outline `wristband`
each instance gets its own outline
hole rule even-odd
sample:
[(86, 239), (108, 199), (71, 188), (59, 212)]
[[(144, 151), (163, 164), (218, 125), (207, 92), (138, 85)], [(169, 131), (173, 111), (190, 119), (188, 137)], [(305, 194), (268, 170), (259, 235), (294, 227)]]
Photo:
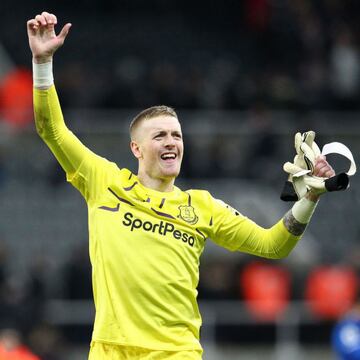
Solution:
[(298, 201), (293, 205), (292, 209), (292, 213), (295, 219), (299, 222), (303, 224), (307, 224), (310, 220), (317, 205), (317, 202), (314, 202), (306, 198), (302, 198), (302, 199)]
[(33, 61), (33, 86), (36, 88), (49, 88), (54, 82), (52, 61), (44, 63), (38, 64)]

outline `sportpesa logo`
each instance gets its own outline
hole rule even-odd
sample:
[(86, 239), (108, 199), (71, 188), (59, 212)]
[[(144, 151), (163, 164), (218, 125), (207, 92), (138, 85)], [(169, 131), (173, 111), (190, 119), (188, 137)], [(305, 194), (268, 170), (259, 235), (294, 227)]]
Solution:
[(134, 218), (133, 214), (129, 212), (124, 214), (124, 219), (122, 222), (124, 226), (130, 227), (130, 231), (141, 229), (147, 232), (157, 233), (158, 234), (164, 236), (171, 234), (175, 240), (180, 240), (183, 242), (188, 244), (189, 246), (193, 247), (195, 241), (194, 237), (186, 233), (179, 230), (175, 229), (175, 227), (172, 223), (161, 221), (158, 223), (153, 223), (149, 221), (143, 221), (138, 218)]

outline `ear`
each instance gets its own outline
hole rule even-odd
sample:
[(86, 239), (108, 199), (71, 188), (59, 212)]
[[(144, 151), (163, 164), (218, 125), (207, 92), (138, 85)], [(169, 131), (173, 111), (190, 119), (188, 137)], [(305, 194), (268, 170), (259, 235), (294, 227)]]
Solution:
[(130, 146), (131, 150), (134, 156), (138, 159), (142, 158), (142, 153), (141, 155), (140, 147), (138, 143), (132, 140), (131, 139)]

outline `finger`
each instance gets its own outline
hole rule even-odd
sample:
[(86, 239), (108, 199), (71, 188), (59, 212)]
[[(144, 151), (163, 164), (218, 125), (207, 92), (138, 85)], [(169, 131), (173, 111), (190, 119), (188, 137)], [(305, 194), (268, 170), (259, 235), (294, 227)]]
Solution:
[(42, 12), (42, 14), (41, 14), (45, 19), (48, 25), (52, 25), (56, 23), (54, 23), (54, 18), (53, 14), (51, 14), (47, 12)]
[(315, 158), (319, 156), (321, 153), (321, 152), (318, 146), (314, 140), (316, 135), (317, 134), (313, 131), (308, 131), (302, 135), (305, 143), (310, 147), (313, 153)]
[(300, 151), (300, 146), (302, 142), (302, 136), (300, 132), (299, 132), (295, 134), (295, 148), (298, 155)]
[(35, 19), (31, 19), (27, 21), (27, 26), (31, 27), (33, 26), (37, 26), (38, 24), (38, 23)]
[(58, 38), (63, 40), (64, 41), (69, 32), (70, 29), (72, 25), (71, 23), (68, 23), (65, 25), (64, 26), (60, 32), (58, 36)]
[(312, 146), (315, 136), (315, 132), (313, 131), (308, 131), (303, 134), (303, 141), (310, 147)]
[(32, 19), (27, 21), (27, 26), (28, 32), (32, 33), (30, 34), (35, 34), (37, 29), (38, 29), (38, 22), (34, 19)]
[(303, 169), (307, 169), (307, 165), (304, 159), (304, 156), (296, 155), (294, 159), (294, 164)]
[(313, 175), (320, 177), (324, 177), (325, 174), (328, 169), (326, 168), (324, 168), (319, 170)]
[(314, 175), (319, 176), (321, 176), (323, 174), (330, 168), (328, 164), (324, 163), (318, 163), (315, 168), (314, 171)]
[(53, 22), (56, 26), (57, 22), (57, 18), (56, 15), (52, 14), (51, 14), (53, 21)]
[(335, 172), (332, 168), (328, 170), (327, 170), (325, 174), (324, 173), (324, 177), (329, 178), (335, 176)]
[(35, 21), (36, 19), (39, 24), (40, 25), (42, 26), (46, 26), (47, 24), (45, 17), (41, 15), (36, 15), (35, 19)]
[(315, 175), (318, 177), (327, 178), (331, 177), (333, 173), (334, 172), (327, 168), (326, 169), (322, 169), (318, 174)]
[(311, 147), (305, 142), (303, 142), (300, 147), (301, 149), (304, 153), (306, 157), (310, 159), (311, 163), (315, 164), (315, 157)]
[(315, 162), (315, 166), (321, 167), (329, 165), (327, 161), (323, 159), (317, 159)]
[(303, 170), (302, 168), (292, 163), (288, 162), (286, 162), (283, 166), (284, 171), (292, 175), (297, 173)]
[(312, 149), (316, 158), (321, 155), (321, 151), (320, 149), (316, 143), (317, 142), (313, 142), (312, 147)]
[(331, 177), (335, 175), (335, 173), (332, 167), (328, 165), (323, 167), (317, 172), (316, 176), (325, 177)]
[(316, 161), (326, 161), (326, 156), (321, 154), (320, 154), (316, 157)]
[(326, 162), (318, 162), (315, 167), (314, 172), (315, 174), (320, 172), (321, 171), (326, 171), (324, 170), (328, 168), (331, 169), (333, 168)]
[(322, 167), (324, 165), (329, 165), (329, 163), (327, 161), (325, 156), (323, 155), (319, 155), (321, 156), (316, 157), (315, 162), (315, 167), (318, 166)]

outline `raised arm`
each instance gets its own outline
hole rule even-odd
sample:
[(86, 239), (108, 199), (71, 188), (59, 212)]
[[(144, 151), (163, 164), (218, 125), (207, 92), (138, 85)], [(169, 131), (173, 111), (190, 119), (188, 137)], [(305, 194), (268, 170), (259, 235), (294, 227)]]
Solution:
[(104, 160), (96, 155), (80, 142), (78, 138), (68, 129), (64, 121), (62, 112), (57, 94), (55, 89), (52, 68), (53, 55), (58, 48), (62, 46), (72, 24), (67, 23), (57, 36), (55, 32), (55, 26), (57, 23), (56, 15), (44, 12), (27, 22), (27, 29), (30, 47), (33, 57), (34, 104), (35, 123), (37, 131), (40, 136), (45, 142), (53, 153), (66, 173), (68, 181), (78, 188), (86, 198), (90, 196), (91, 190), (91, 183), (99, 163)]

